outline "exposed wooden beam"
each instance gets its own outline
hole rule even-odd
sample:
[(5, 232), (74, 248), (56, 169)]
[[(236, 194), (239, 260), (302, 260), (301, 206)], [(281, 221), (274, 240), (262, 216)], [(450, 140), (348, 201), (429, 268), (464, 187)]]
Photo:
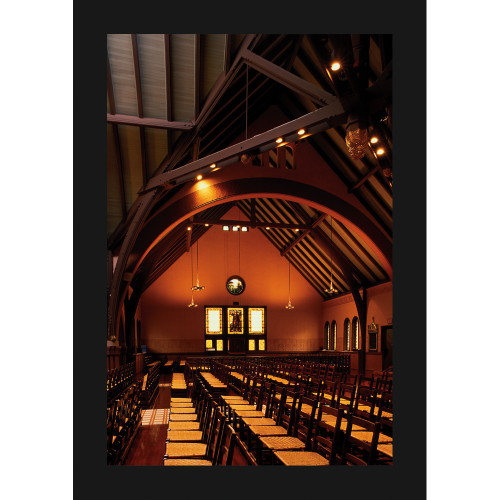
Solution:
[(140, 72), (137, 42), (137, 34), (131, 34), (132, 47), (135, 82), (137, 102), (137, 106), (139, 118), (143, 118), (143, 111), (142, 94)]
[(231, 35), (226, 33), (225, 38), (225, 51), (224, 70), (224, 74), (227, 74), (231, 64)]
[(143, 182), (143, 186), (146, 186), (148, 178), (147, 175), (147, 152), (145, 135), (145, 131), (143, 127), (140, 127), (140, 140), (141, 160), (142, 174)]
[(112, 123), (126, 125), (166, 129), (172, 129), (185, 131), (193, 128), (193, 122), (180, 122), (154, 118), (146, 118), (129, 115), (113, 114), (107, 113), (107, 122)]
[(126, 204), (124, 184), (123, 167), (122, 157), (118, 131), (117, 125), (113, 123), (112, 127), (113, 137), (113, 143), (118, 164), (118, 171), (119, 179), (120, 193), (122, 213), (123, 218), (125, 218), (127, 213)]
[(354, 185), (348, 189), (348, 192), (351, 193), (355, 190), (362, 186), (368, 179), (378, 171), (381, 169), (380, 164), (378, 164), (374, 167), (368, 172)]
[(280, 252), (282, 257), (283, 256), (284, 256), (309, 234), (310, 231), (316, 227), (324, 220), (327, 215), (328, 214), (321, 214), (312, 224), (310, 229), (303, 232), (290, 244)]
[(284, 142), (292, 142), (301, 138), (297, 133), (300, 128), (305, 128), (310, 136), (331, 127), (336, 122), (342, 122), (345, 118), (344, 114), (338, 115), (338, 105), (334, 103), (296, 119), (224, 149), (171, 171), (157, 175), (151, 179), (146, 187), (146, 190), (154, 189), (168, 182), (182, 183), (192, 179), (195, 172), (202, 173), (210, 171), (210, 165), (215, 163), (219, 168), (238, 162), (242, 153), (258, 154), (276, 146), (276, 138), (283, 137)]
[(201, 42), (201, 34), (195, 34), (195, 45), (194, 68), (194, 120), (196, 120), (199, 114), (200, 96), (201, 64), (200, 60)]
[(339, 100), (333, 95), (317, 86), (299, 77), (261, 57), (245, 49), (242, 55), (247, 64), (269, 77), (301, 95), (305, 96), (313, 102), (321, 106), (334, 104), (337, 107), (336, 112), (338, 114), (344, 112)]

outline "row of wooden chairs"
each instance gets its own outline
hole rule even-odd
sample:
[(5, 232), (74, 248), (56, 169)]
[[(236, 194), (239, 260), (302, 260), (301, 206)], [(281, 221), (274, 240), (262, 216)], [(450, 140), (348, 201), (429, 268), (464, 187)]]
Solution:
[(191, 398), (173, 398), (171, 402), (171, 409), (164, 461), (164, 466), (193, 465), (236, 465), (239, 455), (240, 465), (256, 465), (255, 459), (246, 450), (233, 428), (228, 424), (217, 403), (206, 388), (200, 379), (196, 377), (193, 382), (193, 390)]
[(135, 362), (129, 363), (108, 371), (107, 374), (107, 400), (110, 404), (112, 400), (118, 397), (124, 391), (132, 385), (135, 381)]
[[(341, 408), (336, 408), (322, 403), (303, 394), (294, 393), (288, 396), (286, 387), (277, 388), (273, 383), (262, 380), (260, 386), (254, 378), (251, 383), (246, 384), (242, 396), (223, 396), (223, 411), (231, 424), (239, 431), (241, 438), (246, 440), (248, 450), (254, 450), (258, 464), (271, 463), (279, 463), (287, 465), (326, 465), (356, 463), (352, 456), (360, 460), (356, 464), (392, 463), (390, 455), (379, 452), (377, 448), (380, 434), (380, 422), (371, 422)], [(385, 437), (384, 445), (392, 450), (392, 438)], [(304, 455), (290, 452), (309, 452)], [(316, 408), (319, 412), (316, 418)]]
[(144, 375), (141, 386), (141, 403), (144, 408), (148, 408), (152, 406), (156, 397), (157, 397), (159, 389), (160, 370), (161, 362), (156, 362), (151, 364), (150, 364), (145, 375)]
[(107, 463), (111, 465), (123, 463), (123, 462), (140, 425), (141, 419), (141, 411), (142, 407), (140, 399), (141, 390), (138, 384), (133, 384), (124, 392), (120, 398), (115, 400), (108, 405), (107, 412)]

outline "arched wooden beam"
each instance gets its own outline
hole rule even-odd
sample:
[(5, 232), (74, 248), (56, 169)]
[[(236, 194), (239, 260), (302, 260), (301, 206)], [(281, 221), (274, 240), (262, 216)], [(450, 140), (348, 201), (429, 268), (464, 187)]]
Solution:
[(130, 235), (135, 242), (128, 253), (129, 257), (126, 264), (122, 261), (118, 264), (113, 277), (112, 298), (110, 305), (109, 315), (114, 316), (123, 300), (128, 284), (121, 280), (125, 271), (134, 274), (148, 253), (174, 228), (183, 221), (212, 206), (241, 199), (265, 197), (283, 199), (309, 205), (336, 218), (362, 237), (375, 253), (390, 277), (392, 276), (392, 243), (376, 225), (367, 216), (344, 200), (322, 189), (296, 181), (279, 178), (242, 178), (219, 182), (187, 194), (175, 202), (162, 208), (139, 230), (139, 225), (136, 225), (136, 235)]

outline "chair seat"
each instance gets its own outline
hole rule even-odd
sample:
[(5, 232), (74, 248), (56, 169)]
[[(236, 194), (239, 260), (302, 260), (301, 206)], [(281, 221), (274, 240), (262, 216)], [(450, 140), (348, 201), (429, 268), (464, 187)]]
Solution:
[(388, 456), (391, 458), (393, 458), (393, 447), (392, 443), (383, 444), (379, 443), (377, 447), (377, 450), (383, 454)]
[(169, 430), (167, 433), (167, 441), (176, 442), (194, 442), (202, 440), (202, 430)]
[(180, 403), (175, 402), (173, 403), (171, 403), (170, 407), (173, 408), (193, 408), (193, 403), (191, 402), (178, 402)]
[(209, 466), (213, 465), (211, 461), (203, 459), (164, 459), (164, 466), (202, 466), (209, 465)]
[(270, 418), (260, 417), (252, 417), (248, 416), (246, 417), (242, 417), (242, 421), (248, 426), (255, 425), (257, 425), (276, 426), (276, 421)]
[(262, 412), (257, 410), (235, 410), (234, 413), (239, 417), (263, 417), (266, 415)]
[(223, 395), (225, 396), (221, 396), (221, 399), (225, 401), (241, 400), (245, 401), (243, 397), (244, 396), (230, 395)]
[(171, 403), (192, 403), (192, 401), (190, 398), (184, 397), (172, 397), (171, 399)]
[(170, 413), (172, 414), (195, 414), (196, 412), (195, 408), (188, 408), (176, 407), (172, 407)]
[(244, 402), (239, 402), (235, 403), (228, 403), (229, 407), (234, 410), (248, 410), (255, 409), (255, 405), (249, 403), (245, 404)]
[(288, 430), (278, 425), (249, 425), (249, 429), (254, 435), (259, 436), (272, 436), (287, 435)]
[(295, 437), (289, 436), (264, 436), (259, 439), (267, 448), (274, 450), (294, 450), (305, 449), (305, 443), (299, 439)]
[(200, 428), (199, 422), (193, 421), (170, 421), (168, 424), (168, 429), (171, 430), (199, 430)]
[(166, 455), (168, 458), (197, 457), (203, 458), (207, 450), (207, 445), (204, 443), (178, 442), (168, 442), (166, 446)]
[(198, 415), (194, 414), (178, 414), (174, 413), (173, 415), (171, 412), (170, 417), (170, 421), (196, 421)]
[(329, 461), (324, 457), (318, 453), (310, 451), (284, 451), (274, 451), (275, 456), (276, 456), (282, 461), (284, 465), (293, 466), (308, 466), (329, 465)]

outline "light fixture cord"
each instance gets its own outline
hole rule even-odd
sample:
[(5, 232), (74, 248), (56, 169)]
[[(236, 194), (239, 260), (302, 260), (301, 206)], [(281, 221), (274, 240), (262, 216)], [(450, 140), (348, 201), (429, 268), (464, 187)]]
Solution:
[(245, 117), (246, 121), (245, 128), (245, 138), (248, 139), (248, 70), (248, 66), (247, 64), (246, 71), (246, 110)]
[(192, 245), (190, 248), (191, 264), (192, 283), (192, 287), (194, 286), (194, 282), (193, 269), (193, 260), (192, 249)]
[(198, 272), (199, 268), (198, 261), (199, 263), (198, 252), (198, 240), (196, 241), (197, 251), (196, 261), (197, 275), (197, 287), (199, 284), (199, 276)]

